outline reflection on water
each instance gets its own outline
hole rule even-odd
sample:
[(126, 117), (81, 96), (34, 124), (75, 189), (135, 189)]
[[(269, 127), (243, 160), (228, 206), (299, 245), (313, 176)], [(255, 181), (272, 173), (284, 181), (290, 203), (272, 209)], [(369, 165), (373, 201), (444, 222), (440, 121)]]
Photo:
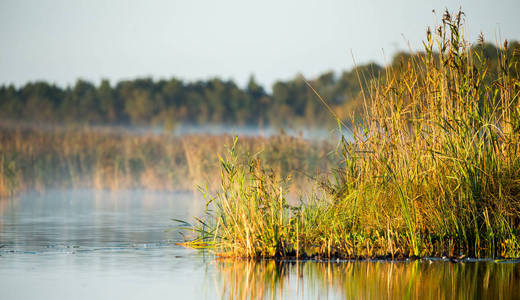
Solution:
[(173, 225), (171, 218), (188, 219), (201, 214), (204, 205), (198, 194), (142, 191), (109, 191), (75, 190), (25, 194), (16, 199), (0, 200), (0, 299), (233, 299), (330, 299), (395, 298), (454, 299), (481, 298), (514, 299), (520, 295), (520, 263), (468, 262), (455, 264), (443, 261), (388, 262), (318, 262), (310, 261), (290, 262), (234, 260), (220, 260), (209, 254), (176, 246), (174, 242), (183, 239), (178, 231), (164, 231)]
[(222, 298), (242, 299), (248, 297), (255, 299), (372, 299), (380, 298), (393, 299), (409, 298), (414, 299), (518, 299), (520, 295), (520, 265), (516, 263), (497, 263), (489, 261), (470, 261), (463, 263), (455, 263), (427, 260), (404, 262), (377, 261), (369, 262), (365, 261), (331, 262), (298, 261), (288, 262), (267, 261), (255, 262), (245, 260), (239, 261), (224, 260), (217, 263), (217, 280)]

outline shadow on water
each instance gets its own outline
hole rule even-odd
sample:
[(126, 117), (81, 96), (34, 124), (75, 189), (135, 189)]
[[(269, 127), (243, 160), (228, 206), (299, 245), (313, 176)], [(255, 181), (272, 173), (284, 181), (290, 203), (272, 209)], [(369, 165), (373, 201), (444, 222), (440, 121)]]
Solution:
[(477, 298), (492, 299), (515, 299), (520, 293), (520, 265), (516, 263), (497, 263), (490, 261), (478, 261), (458, 263), (426, 260), (405, 262), (375, 261), (322, 262), (308, 261), (281, 262), (271, 260), (256, 262), (244, 260), (219, 260), (217, 264), (216, 282), (220, 288), (219, 292), (222, 298), (242, 299), (246, 298), (257, 299), (368, 299), (378, 298), (399, 299), (405, 298), (420, 299), (472, 299)]

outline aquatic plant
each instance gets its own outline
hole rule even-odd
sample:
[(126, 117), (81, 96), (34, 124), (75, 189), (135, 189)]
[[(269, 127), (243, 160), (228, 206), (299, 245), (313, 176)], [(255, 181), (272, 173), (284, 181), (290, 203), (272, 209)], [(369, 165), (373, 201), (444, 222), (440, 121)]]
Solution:
[(15, 160), (11, 157), (7, 156), (0, 152), (0, 198), (9, 197), (14, 195), (18, 191), (19, 187), (19, 174), (16, 165)]
[(462, 12), (452, 15), (446, 10), (441, 25), (433, 31), (428, 30), (423, 52), (407, 57), (398, 67), (388, 66), (382, 77), (375, 77), (364, 82), (365, 111), (360, 120), (352, 123), (353, 140), (342, 139), (340, 150), (342, 163), (321, 182), (322, 192), (310, 196), (295, 206), (287, 205), (283, 193), (284, 179), (272, 180), (272, 175), (262, 170), (258, 162), (238, 166), (233, 158), (222, 162), (223, 176), (221, 190), (211, 201), (214, 210), (204, 221), (198, 241), (213, 241), (206, 246), (216, 248), (218, 254), (251, 257), (370, 257), (465, 256), (520, 257), (520, 52), (509, 50), (507, 40), (499, 51), (499, 71), (490, 80), (485, 55), (478, 46), (472, 47), (465, 41), (461, 30), (464, 17)]
[[(173, 136), (168, 134), (152, 135), (142, 135), (137, 133), (112, 131), (86, 127), (74, 128), (26, 128), (13, 126), (0, 128), (0, 193), (6, 196), (11, 195), (11, 190), (26, 190), (31, 189), (42, 190), (52, 188), (90, 188), (115, 190), (133, 188), (160, 190), (190, 190), (199, 185), (207, 185), (213, 191), (218, 186), (220, 173), (218, 153), (226, 152), (226, 147), (234, 141), (230, 135), (205, 135)], [(326, 169), (334, 164), (328, 154), (334, 149), (330, 143), (305, 140), (301, 138), (282, 135), (268, 137), (243, 137), (238, 152), (259, 152), (258, 157), (262, 158), (263, 162), (284, 175), (292, 174), (293, 179), (291, 189), (298, 190), (308, 185), (309, 179), (306, 175), (314, 173), (316, 169)]]
[(262, 167), (259, 158), (244, 162), (237, 153), (237, 138), (235, 138), (227, 160), (221, 159), (222, 179), (220, 192), (210, 199), (207, 206), (212, 205), (207, 212), (205, 220), (198, 219), (199, 225), (193, 229), (200, 235), (197, 239), (189, 242), (188, 246), (206, 246), (211, 245), (219, 249), (218, 256), (270, 257), (288, 255), (292, 250), (296, 241), (296, 232), (292, 231), (294, 218), (291, 216), (286, 196), (287, 190), (287, 182), (282, 182), (277, 174)]
[(461, 30), (463, 15), (461, 11), (452, 16), (446, 11), (442, 24), (433, 34), (428, 30), (425, 51), (416, 59), (405, 61), (400, 69), (387, 70), (385, 79), (373, 83), (366, 95), (366, 113), (360, 126), (354, 128), (355, 142), (343, 144), (344, 168), (337, 173), (337, 180), (328, 185), (331, 197), (346, 206), (360, 206), (363, 210), (355, 214), (356, 227), (349, 230), (373, 236), (373, 232), (379, 232), (401, 252), (410, 255), (520, 256), (518, 240), (520, 225), (520, 156), (519, 105), (520, 83), (518, 73), (519, 53), (509, 52), (506, 41), (500, 52), (500, 72), (495, 80), (486, 82), (487, 64), (478, 48), (471, 49), (463, 38)]

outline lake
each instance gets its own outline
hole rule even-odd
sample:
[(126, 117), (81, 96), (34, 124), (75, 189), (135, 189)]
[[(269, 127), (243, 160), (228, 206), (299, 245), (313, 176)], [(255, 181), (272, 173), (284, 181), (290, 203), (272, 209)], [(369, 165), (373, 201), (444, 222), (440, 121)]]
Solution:
[(0, 200), (0, 283), (1, 299), (234, 299), (250, 298), (257, 299), (364, 299), (384, 298), (459, 299), (477, 298), (518, 299), (520, 292), (520, 265), (518, 261), (464, 260), (458, 264), (445, 259), (426, 259), (404, 262), (374, 261), (277, 261), (221, 260), (207, 252), (187, 249), (174, 244), (184, 239), (171, 218), (189, 220), (204, 213), (204, 202), (200, 196), (191, 192), (180, 193), (137, 190), (121, 191), (77, 190), (54, 190), (43, 192), (29, 192), (12, 199)]

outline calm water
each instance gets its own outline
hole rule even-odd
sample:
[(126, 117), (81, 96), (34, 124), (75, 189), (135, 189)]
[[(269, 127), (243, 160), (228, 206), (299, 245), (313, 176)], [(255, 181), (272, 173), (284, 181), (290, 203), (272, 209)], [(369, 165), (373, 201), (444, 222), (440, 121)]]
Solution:
[(192, 216), (200, 215), (204, 207), (202, 200), (193, 193), (170, 193), (143, 191), (116, 192), (83, 190), (79, 191), (55, 191), (25, 194), (16, 199), (0, 201), (0, 299), (220, 299), (224, 298), (311, 299), (405, 298), (442, 299), (492, 298), (497, 299), (520, 299), (520, 264), (513, 262), (501, 263), (468, 261), (456, 264), (435, 260), (426, 260), (411, 262), (284, 262), (266, 261), (260, 262), (219, 260), (207, 253), (185, 249), (173, 244), (183, 239), (177, 230), (164, 231), (174, 225), (170, 218), (188, 219)]

